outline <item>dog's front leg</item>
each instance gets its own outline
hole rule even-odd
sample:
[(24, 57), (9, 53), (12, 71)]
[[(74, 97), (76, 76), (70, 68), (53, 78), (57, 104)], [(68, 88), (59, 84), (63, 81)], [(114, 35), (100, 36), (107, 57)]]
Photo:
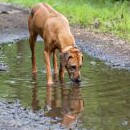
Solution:
[(57, 59), (56, 50), (54, 50), (53, 53), (53, 61), (54, 73), (54, 79), (57, 83), (58, 79), (58, 71), (59, 73), (58, 68), (58, 63)]
[(46, 68), (46, 73), (47, 83), (48, 85), (53, 84), (51, 71), (50, 58), (50, 54), (52, 54), (48, 51), (44, 50), (44, 56)]
[(53, 55), (53, 62), (54, 70), (54, 74), (58, 73), (58, 64), (57, 59), (56, 50), (54, 50)]
[(59, 76), (60, 81), (63, 82), (64, 82), (64, 69), (65, 69), (63, 65), (61, 64), (63, 63), (60, 63)]

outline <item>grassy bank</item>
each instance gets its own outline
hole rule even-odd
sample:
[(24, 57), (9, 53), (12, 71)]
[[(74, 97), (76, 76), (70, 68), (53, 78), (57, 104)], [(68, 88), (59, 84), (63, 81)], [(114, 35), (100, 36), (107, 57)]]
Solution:
[[(117, 35), (130, 40), (130, 14), (129, 3), (125, 1), (123, 2), (114, 2), (116, 3), (109, 2), (106, 0), (106, 2), (102, 2), (102, 0), (97, 1), (99, 2), (94, 2), (97, 0), (45, 0), (43, 1), (48, 3), (56, 9), (61, 12), (68, 17), (69, 20), (71, 24), (77, 24), (83, 26), (81, 27), (86, 27), (92, 29), (90, 30), (97, 31), (113, 33)], [(17, 3), (21, 5), (27, 6), (30, 7), (34, 4), (40, 2), (42, 2), (42, 0), (4, 0), (2, 1)]]

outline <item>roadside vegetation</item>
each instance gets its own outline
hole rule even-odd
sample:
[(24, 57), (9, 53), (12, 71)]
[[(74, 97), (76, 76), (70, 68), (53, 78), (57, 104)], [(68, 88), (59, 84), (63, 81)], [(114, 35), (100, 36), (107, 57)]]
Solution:
[[(121, 0), (123, 1), (115, 0), (44, 0), (44, 2), (49, 3), (54, 8), (60, 12), (62, 12), (69, 20), (72, 26), (73, 25), (79, 25), (79, 26), (87, 28), (92, 31), (105, 32), (112, 33), (117, 35), (123, 38), (130, 40), (130, 10), (129, 5), (130, 7), (130, 3), (129, 1)], [(16, 3), (20, 5), (24, 5), (25, 6), (30, 7), (34, 4), (39, 2), (43, 2), (43, 0), (3, 0), (1, 1), (7, 2)]]

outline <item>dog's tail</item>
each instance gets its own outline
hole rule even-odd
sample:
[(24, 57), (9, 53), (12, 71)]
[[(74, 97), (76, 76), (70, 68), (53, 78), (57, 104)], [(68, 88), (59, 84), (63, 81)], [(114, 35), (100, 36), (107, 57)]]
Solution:
[(42, 3), (39, 3), (35, 5), (32, 7), (31, 14), (32, 18), (33, 17), (36, 11), (41, 7), (42, 7)]
[(33, 8), (31, 11), (31, 15), (33, 18), (35, 11)]

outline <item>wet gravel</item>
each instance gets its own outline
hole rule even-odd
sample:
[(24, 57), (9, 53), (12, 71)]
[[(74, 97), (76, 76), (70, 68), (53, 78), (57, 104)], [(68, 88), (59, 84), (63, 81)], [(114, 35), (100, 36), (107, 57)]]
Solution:
[(0, 63), (0, 71), (7, 71), (8, 69), (7, 65), (5, 63), (1, 62)]
[(18, 100), (14, 102), (10, 101), (0, 101), (0, 130), (58, 130), (62, 129), (60, 123), (56, 123), (61, 120), (59, 118), (53, 119), (49, 118), (44, 116), (44, 111), (42, 110), (36, 111), (34, 114), (31, 109), (23, 108), (21, 105), (19, 100)]
[[(125, 69), (129, 70), (130, 68), (130, 50), (127, 50), (130, 48), (128, 48), (123, 51), (123, 49), (120, 51), (119, 52), (120, 48), (121, 47), (113, 48), (115, 47), (111, 48), (111, 46), (109, 49), (109, 45), (101, 45), (97, 44), (95, 45), (94, 43), (94, 45), (90, 42), (92, 41), (85, 43), (87, 42), (83, 42), (83, 41), (78, 39), (77, 41), (78, 45), (81, 49), (84, 53), (85, 52), (89, 55), (96, 58), (101, 60), (102, 61), (107, 65), (110, 67), (115, 68), (121, 69)], [(119, 51), (116, 51), (117, 50)]]

